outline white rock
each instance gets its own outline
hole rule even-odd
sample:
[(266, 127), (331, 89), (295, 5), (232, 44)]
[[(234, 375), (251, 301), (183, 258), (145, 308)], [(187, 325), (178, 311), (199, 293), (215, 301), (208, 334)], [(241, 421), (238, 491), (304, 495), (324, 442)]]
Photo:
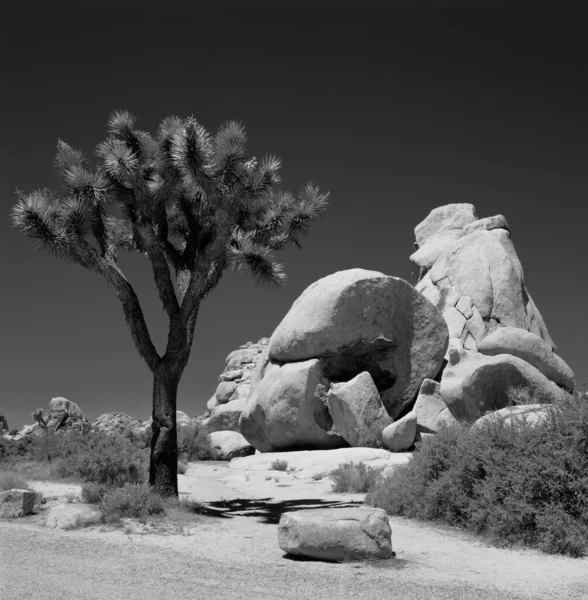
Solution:
[(358, 506), (346, 508), (322, 508), (282, 513), (278, 528), (278, 539), (280, 548), (286, 553), (332, 561), (338, 561), (346, 559), (387, 558), (392, 557), (391, 532), (388, 517), (383, 509), (374, 508), (366, 506)]
[(328, 392), (327, 401), (328, 408), (336, 431), (352, 446), (374, 446), (381, 438), (382, 429), (393, 421), (384, 408), (378, 391), (369, 372), (362, 372), (350, 381), (333, 384)]
[(272, 361), (287, 362), (301, 361), (321, 357), (327, 362), (335, 380), (336, 370), (342, 368), (338, 361), (357, 361), (353, 376), (364, 370), (370, 371), (388, 413), (394, 418), (413, 402), (422, 380), (427, 377), (434, 378), (441, 366), (448, 342), (447, 327), (439, 312), (428, 300), (406, 281), (377, 272), (360, 269), (350, 269), (332, 274), (317, 281), (307, 288), (294, 303), (271, 337), (269, 347), (269, 356)]
[(214, 460), (220, 460), (229, 461), (235, 458), (248, 456), (253, 454), (255, 450), (240, 433), (233, 431), (217, 431), (210, 433), (207, 437), (210, 445)]
[(262, 381), (255, 387), (247, 400), (239, 422), (240, 433), (256, 448), (264, 453), (277, 450), (335, 448), (346, 444), (341, 436), (329, 434), (333, 424), (327, 409), (318, 396), (318, 386), (327, 384), (317, 359), (280, 365), (271, 363), (266, 368)]
[(492, 422), (500, 420), (506, 425), (510, 426), (523, 423), (529, 426), (534, 426), (544, 422), (551, 418), (555, 409), (553, 405), (531, 404), (533, 405), (525, 405), (509, 406), (481, 417), (473, 423), (471, 429), (476, 430)]
[(385, 446), (394, 452), (398, 452), (405, 451), (412, 447), (416, 439), (417, 427), (417, 416), (413, 410), (397, 421), (387, 426), (382, 433), (382, 439)]
[(421, 387), (416, 401), (413, 410), (416, 415), (417, 423), (417, 432), (424, 433), (437, 433), (441, 427), (457, 424), (457, 421), (451, 413), (442, 398), (439, 383), (429, 379), (425, 379)]
[(553, 382), (570, 390), (575, 388), (574, 374), (570, 367), (553, 351), (551, 345), (546, 342), (538, 336), (525, 330), (511, 327), (503, 327), (496, 330), (484, 338), (478, 346), (478, 351), (483, 354), (491, 356), (502, 354), (511, 354), (531, 364)]
[(46, 526), (50, 528), (68, 529), (78, 527), (99, 523), (102, 519), (102, 513), (98, 507), (92, 504), (78, 503), (65, 503), (51, 508), (47, 516)]
[(510, 388), (519, 387), (527, 388), (537, 403), (548, 404), (562, 398), (564, 392), (534, 367), (520, 358), (507, 354), (488, 356), (475, 352), (453, 350), (450, 356), (450, 361), (443, 373), (440, 386), (441, 396), (451, 412), (457, 419), (473, 422), (488, 411), (501, 409), (511, 403), (507, 393)]

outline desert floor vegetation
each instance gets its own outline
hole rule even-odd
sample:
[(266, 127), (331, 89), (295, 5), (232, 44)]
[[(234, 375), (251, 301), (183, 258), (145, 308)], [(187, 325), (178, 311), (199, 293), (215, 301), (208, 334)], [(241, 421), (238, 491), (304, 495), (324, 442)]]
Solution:
[(336, 493), (365, 493), (374, 487), (381, 478), (382, 474), (382, 469), (368, 466), (361, 462), (357, 463), (349, 462), (340, 465), (328, 474), (329, 477), (332, 481), (332, 491)]
[(462, 528), (484, 536), (498, 546), (528, 546), (552, 553), (579, 557), (588, 555), (588, 399), (585, 394), (576, 393), (557, 403), (549, 419), (534, 426), (521, 419), (509, 425), (497, 419), (474, 431), (464, 424), (445, 428), (437, 436), (418, 446), (410, 461), (377, 481), (368, 492), (365, 503), (387, 510), (388, 514), (439, 522)]
[[(199, 512), (199, 505), (174, 498), (161, 498), (148, 483), (150, 435), (138, 435), (131, 432), (108, 434), (97, 431), (83, 433), (69, 431), (62, 433), (43, 433), (18, 440), (0, 439), (0, 491), (17, 488), (30, 490), (29, 481), (54, 481), (81, 483), (81, 498), (66, 497), (65, 502), (80, 501), (97, 505), (103, 513), (103, 522), (112, 525), (122, 524), (123, 519), (138, 519), (143, 522), (150, 517), (161, 516), (166, 512), (172, 514)], [(205, 460), (211, 458), (210, 448), (206, 441), (206, 436), (198, 432), (189, 431), (178, 436), (178, 445), (181, 458), (178, 462), (178, 473), (185, 473), (190, 460)]]
[(270, 468), (271, 470), (282, 471), (287, 471), (288, 469), (288, 462), (284, 460), (276, 459), (271, 463)]

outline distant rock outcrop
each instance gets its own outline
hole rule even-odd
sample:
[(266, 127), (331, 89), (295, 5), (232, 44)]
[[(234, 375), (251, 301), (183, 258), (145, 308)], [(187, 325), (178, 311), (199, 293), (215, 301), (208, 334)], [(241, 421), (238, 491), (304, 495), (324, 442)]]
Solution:
[(54, 431), (71, 429), (83, 432), (89, 430), (90, 425), (77, 404), (63, 397), (56, 397), (51, 399), (45, 418), (49, 429), (53, 429)]
[(100, 431), (108, 434), (115, 433), (138, 432), (142, 431), (145, 427), (142, 421), (138, 420), (127, 414), (120, 412), (113, 412), (100, 415), (92, 424), (92, 430)]

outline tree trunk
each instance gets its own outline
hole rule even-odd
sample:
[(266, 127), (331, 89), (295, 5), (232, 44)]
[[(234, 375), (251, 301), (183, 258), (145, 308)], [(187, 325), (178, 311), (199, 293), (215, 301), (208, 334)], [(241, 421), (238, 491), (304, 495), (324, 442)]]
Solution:
[(178, 455), (177, 444), (176, 412), (177, 398), (177, 391), (180, 377), (169, 364), (162, 363), (154, 371), (152, 430), (149, 483), (161, 496), (178, 496), (177, 477), (177, 459)]

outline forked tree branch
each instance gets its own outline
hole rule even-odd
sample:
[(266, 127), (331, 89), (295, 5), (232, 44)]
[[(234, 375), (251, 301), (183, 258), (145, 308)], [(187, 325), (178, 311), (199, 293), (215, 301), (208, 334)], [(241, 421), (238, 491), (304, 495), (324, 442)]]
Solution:
[(148, 329), (139, 300), (134, 290), (118, 266), (110, 260), (101, 258), (93, 247), (86, 240), (79, 240), (75, 247), (70, 250), (70, 257), (79, 264), (102, 275), (112, 287), (114, 287), (123, 306), (123, 310), (136, 348), (140, 355), (145, 361), (151, 371), (155, 370), (161, 359), (150, 337)]

